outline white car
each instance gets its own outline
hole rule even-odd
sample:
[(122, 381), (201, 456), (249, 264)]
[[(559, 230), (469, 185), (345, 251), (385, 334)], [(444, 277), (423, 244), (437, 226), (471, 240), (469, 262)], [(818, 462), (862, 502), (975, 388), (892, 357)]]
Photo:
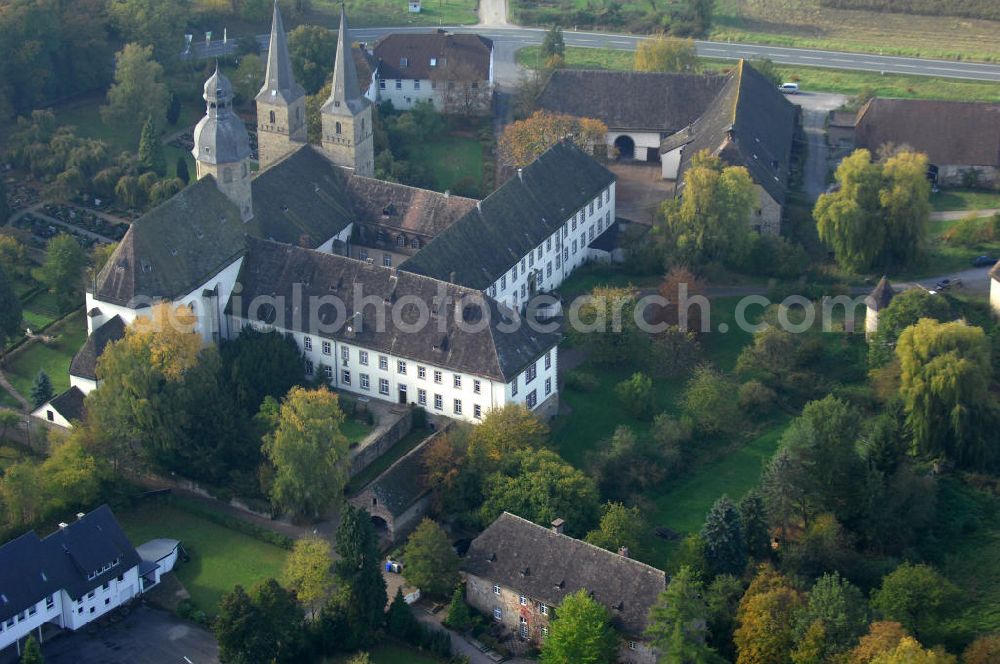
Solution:
[(782, 93), (789, 94), (795, 94), (799, 92), (799, 86), (797, 83), (787, 82), (781, 84), (778, 88)]

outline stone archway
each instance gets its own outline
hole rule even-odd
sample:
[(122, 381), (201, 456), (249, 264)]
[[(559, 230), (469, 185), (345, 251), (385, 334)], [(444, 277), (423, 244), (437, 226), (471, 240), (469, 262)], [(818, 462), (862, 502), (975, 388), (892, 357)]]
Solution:
[(634, 159), (635, 155), (635, 143), (631, 136), (625, 135), (620, 135), (615, 139), (614, 144), (618, 154), (618, 159)]

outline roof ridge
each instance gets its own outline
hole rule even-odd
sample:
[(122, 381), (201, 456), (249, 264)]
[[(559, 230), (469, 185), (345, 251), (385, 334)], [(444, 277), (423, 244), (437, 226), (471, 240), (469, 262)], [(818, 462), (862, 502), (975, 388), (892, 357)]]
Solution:
[(372, 181), (389, 186), (407, 189), (432, 194), (439, 197), (446, 198), (452, 198), (480, 202), (484, 199), (478, 199), (452, 194), (449, 192), (440, 192), (431, 189), (379, 179), (373, 176), (364, 176), (351, 172), (348, 177)]
[(550, 535), (589, 547), (605, 555), (614, 556), (615, 558), (637, 566), (646, 568), (651, 571), (662, 574), (666, 577), (667, 575), (666, 571), (654, 567), (633, 558), (627, 557), (590, 543), (583, 539), (575, 538), (563, 533), (559, 533), (505, 510), (498, 519), (504, 516), (508, 516), (530, 525), (543, 531)]

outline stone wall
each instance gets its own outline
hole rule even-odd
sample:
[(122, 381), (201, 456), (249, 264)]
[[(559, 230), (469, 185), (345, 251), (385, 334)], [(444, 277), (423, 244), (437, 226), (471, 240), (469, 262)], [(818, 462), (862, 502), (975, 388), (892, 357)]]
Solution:
[(373, 431), (359, 446), (351, 450), (349, 477), (353, 477), (360, 473), (412, 430), (413, 416), (413, 408), (406, 408), (399, 416), (397, 420), (384, 429), (380, 426)]

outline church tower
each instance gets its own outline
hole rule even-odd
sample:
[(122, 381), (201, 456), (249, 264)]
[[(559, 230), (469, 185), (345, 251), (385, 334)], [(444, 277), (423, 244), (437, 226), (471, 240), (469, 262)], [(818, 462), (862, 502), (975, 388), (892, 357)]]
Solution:
[(322, 133), (322, 146), (336, 165), (353, 168), (356, 174), (369, 177), (374, 176), (374, 161), (372, 107), (371, 101), (361, 95), (349, 36), (345, 10), (342, 4), (335, 64), (331, 93), (321, 109)]
[(275, 1), (264, 85), (256, 97), (258, 124), (258, 144), (260, 169), (264, 169), (279, 159), (307, 142), (307, 132), (304, 89), (294, 81), (288, 49), (286, 36), (277, 1)]
[(192, 153), (196, 160), (197, 179), (212, 175), (219, 189), (239, 207), (243, 221), (253, 218), (250, 164), (251, 153), (247, 131), (241, 119), (232, 111), (233, 89), (228, 79), (220, 73), (217, 64), (215, 72), (205, 83), (203, 96), (207, 105), (206, 114), (194, 128), (194, 147)]

